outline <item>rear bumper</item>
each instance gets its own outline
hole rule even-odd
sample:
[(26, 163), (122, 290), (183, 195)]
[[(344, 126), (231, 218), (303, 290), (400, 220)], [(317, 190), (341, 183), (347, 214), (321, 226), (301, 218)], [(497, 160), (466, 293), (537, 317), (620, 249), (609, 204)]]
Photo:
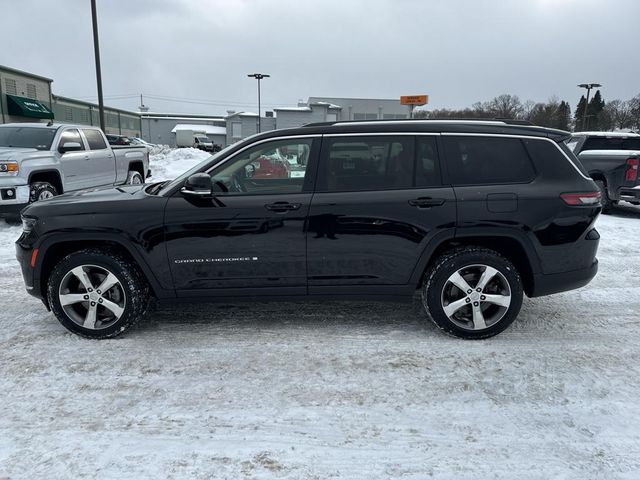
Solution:
[(596, 258), (591, 266), (583, 269), (566, 272), (550, 274), (534, 274), (534, 285), (530, 297), (536, 297), (558, 293), (579, 288), (588, 284), (595, 276), (598, 270), (598, 261)]
[(619, 200), (623, 201), (636, 202), (640, 202), (640, 186), (636, 186), (631, 188), (623, 187), (619, 189), (618, 196)]

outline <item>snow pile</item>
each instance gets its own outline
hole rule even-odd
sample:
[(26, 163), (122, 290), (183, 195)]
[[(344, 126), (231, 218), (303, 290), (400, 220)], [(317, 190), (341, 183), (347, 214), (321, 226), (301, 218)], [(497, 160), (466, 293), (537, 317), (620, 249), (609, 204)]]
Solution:
[(172, 149), (166, 148), (150, 155), (150, 167), (152, 176), (148, 181), (154, 182), (174, 179), (192, 167), (210, 157), (209, 153), (193, 148), (186, 148)]

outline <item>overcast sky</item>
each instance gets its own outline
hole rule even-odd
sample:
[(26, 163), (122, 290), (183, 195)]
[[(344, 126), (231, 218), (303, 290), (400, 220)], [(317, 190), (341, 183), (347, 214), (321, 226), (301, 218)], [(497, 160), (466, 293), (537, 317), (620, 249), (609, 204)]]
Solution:
[[(576, 83), (601, 82), (604, 100), (627, 99), (640, 94), (640, 60), (639, 41), (640, 0), (173, 0), (97, 0), (105, 104), (136, 110), (140, 92), (150, 96), (144, 100), (152, 111), (222, 114), (228, 109), (256, 111), (256, 81), (245, 76), (257, 71), (272, 75), (261, 83), (263, 107), (290, 106), (310, 96), (396, 98), (404, 94), (430, 94), (429, 109), (465, 107), (503, 93), (517, 94), (522, 100), (544, 101), (554, 94), (575, 107), (581, 93)], [(96, 101), (96, 94), (90, 0), (0, 0), (4, 44), (0, 52), (0, 64), (52, 78), (54, 94)], [(150, 97), (154, 95), (179, 99), (172, 102)]]

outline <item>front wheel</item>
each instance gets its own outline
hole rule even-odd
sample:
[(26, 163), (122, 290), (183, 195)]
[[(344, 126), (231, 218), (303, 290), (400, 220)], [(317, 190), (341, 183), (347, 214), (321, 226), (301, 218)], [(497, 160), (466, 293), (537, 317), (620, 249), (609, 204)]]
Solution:
[(116, 251), (88, 248), (67, 255), (56, 265), (49, 278), (47, 285), (47, 298), (53, 312), (62, 325), (72, 332), (85, 337), (98, 339), (115, 337), (130, 328), (144, 316), (149, 302), (149, 289), (146, 281), (135, 264)]
[(512, 263), (496, 251), (480, 247), (469, 247), (462, 249), (450, 251), (437, 258), (427, 272), (422, 288), (422, 303), (427, 314), (438, 327), (457, 337), (468, 339), (479, 339), (491, 337), (505, 330), (516, 318), (522, 305), (523, 291), (520, 275)]
[(32, 202), (48, 199), (58, 195), (58, 191), (53, 185), (47, 182), (35, 182), (30, 185), (30, 196), (29, 201)]

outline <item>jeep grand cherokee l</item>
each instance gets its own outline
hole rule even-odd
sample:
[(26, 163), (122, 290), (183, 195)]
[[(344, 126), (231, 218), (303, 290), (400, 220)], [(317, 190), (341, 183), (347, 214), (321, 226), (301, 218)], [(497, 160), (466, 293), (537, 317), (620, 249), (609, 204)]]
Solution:
[[(90, 338), (114, 337), (130, 327), (144, 315), (149, 298), (205, 300), (296, 298), (352, 299), (357, 298), (410, 300), (419, 290), (426, 315), (448, 333), (465, 338), (485, 338), (503, 331), (518, 315), (524, 294), (534, 297), (581, 287), (596, 275), (599, 236), (593, 225), (601, 210), (598, 189), (563, 142), (569, 138), (568, 132), (495, 121), (377, 121), (324, 123), (260, 134), (226, 148), (173, 181), (93, 190), (33, 203), (23, 211), (24, 232), (17, 242), (17, 253), (28, 292), (42, 300), (68, 330)], [(294, 154), (304, 173), (283, 178), (255, 176), (254, 160), (278, 148)]]

